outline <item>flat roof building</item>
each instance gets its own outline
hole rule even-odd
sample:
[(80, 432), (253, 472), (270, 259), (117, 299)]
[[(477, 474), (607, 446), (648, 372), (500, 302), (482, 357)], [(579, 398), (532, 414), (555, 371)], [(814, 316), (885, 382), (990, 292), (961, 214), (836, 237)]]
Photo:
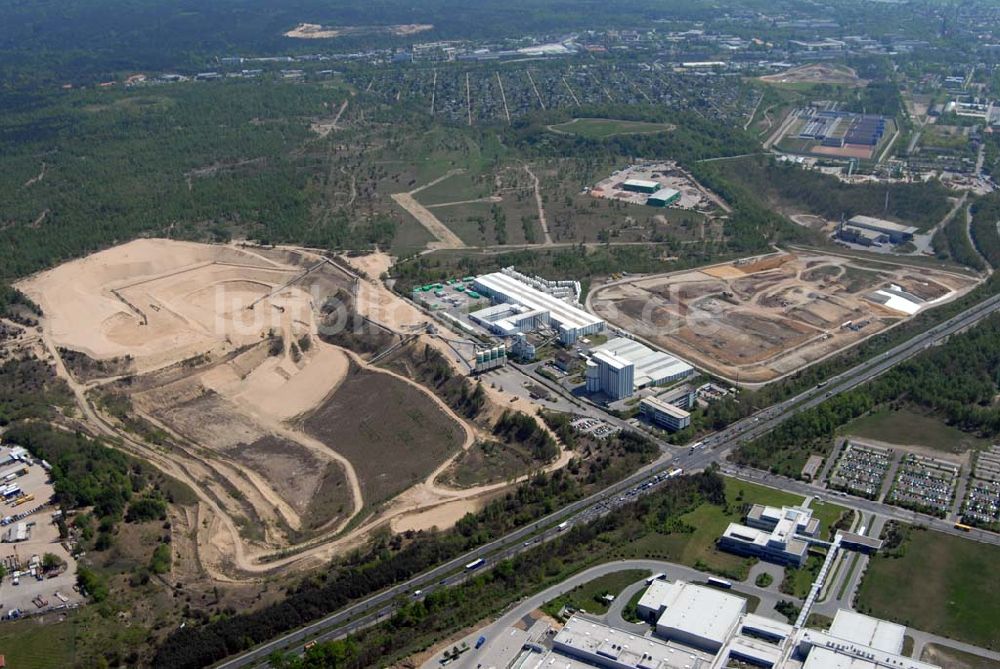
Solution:
[(661, 188), (652, 194), (646, 201), (646, 205), (658, 207), (665, 207), (678, 201), (681, 196), (680, 192), (671, 188)]
[(513, 303), (525, 308), (527, 312), (535, 314), (536, 319), (545, 320), (540, 314), (547, 313), (548, 325), (557, 330), (561, 343), (572, 344), (581, 336), (598, 333), (605, 329), (605, 321), (554, 295), (542, 291), (516, 278), (502, 272), (495, 272), (477, 277), (474, 281), (475, 290), (499, 303)]
[(746, 517), (746, 525), (731, 522), (718, 541), (719, 548), (736, 554), (754, 557), (779, 564), (801, 566), (805, 563), (808, 552), (808, 540), (817, 536), (819, 524), (808, 508), (786, 507), (780, 508), (754, 505)]
[(676, 594), (668, 604), (656, 623), (657, 635), (712, 653), (717, 653), (734, 633), (740, 620), (746, 609), (746, 599), (712, 588), (677, 581)]
[(912, 226), (906, 226), (885, 220), (863, 215), (856, 215), (849, 219), (848, 223), (852, 226), (863, 229), (885, 234), (892, 243), (901, 243), (911, 240), (919, 228)]
[(661, 184), (655, 181), (640, 179), (627, 179), (622, 184), (622, 189), (628, 191), (642, 193), (652, 194), (662, 189), (663, 188)]
[[(610, 669), (706, 669), (711, 666), (712, 658), (691, 650), (679, 648), (661, 640), (636, 634), (615, 628), (596, 619), (577, 614), (571, 617), (564, 626), (552, 639), (553, 652), (540, 656), (537, 663), (522, 666), (554, 667), (575, 669), (595, 666)], [(573, 659), (583, 661), (576, 664)]]
[(868, 646), (881, 651), (898, 655), (902, 653), (906, 628), (902, 625), (879, 619), (849, 610), (839, 609), (836, 614), (829, 630), (830, 635), (838, 637)]
[(603, 351), (611, 353), (635, 364), (635, 388), (641, 388), (667, 384), (687, 377), (694, 373), (694, 368), (686, 363), (667, 353), (654, 350), (638, 341), (624, 337), (614, 337), (604, 344), (591, 349), (595, 352)]
[(592, 361), (596, 364), (599, 390), (613, 400), (620, 400), (631, 396), (635, 389), (634, 377), (635, 373), (635, 364), (608, 351), (599, 351), (592, 356)]
[(653, 581), (639, 601), (639, 613), (645, 619), (657, 618), (655, 635), (622, 629), (585, 615), (573, 615), (552, 639), (552, 649), (548, 652), (543, 645), (526, 643), (514, 666), (524, 669), (705, 669), (730, 666), (735, 661), (771, 669), (937, 669), (941, 668), (902, 655), (905, 627), (845, 610), (838, 610), (828, 632), (796, 627), (768, 617), (746, 613), (746, 599), (719, 590), (681, 581)]
[(691, 417), (689, 412), (656, 397), (650, 397), (641, 399), (639, 408), (640, 414), (646, 417), (653, 423), (660, 425), (673, 432), (687, 428), (691, 423)]

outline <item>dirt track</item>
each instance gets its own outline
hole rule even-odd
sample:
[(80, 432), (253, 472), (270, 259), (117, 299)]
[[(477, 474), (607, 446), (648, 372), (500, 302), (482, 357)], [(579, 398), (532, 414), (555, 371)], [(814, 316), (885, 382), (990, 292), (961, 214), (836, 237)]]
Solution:
[[(31, 278), (24, 284), (46, 305), (42, 341), (54, 361), (57, 374), (69, 383), (84, 420), (96, 434), (117, 438), (121, 447), (188, 485), (198, 498), (197, 558), (213, 579), (234, 582), (251, 581), (278, 570), (311, 567), (363, 542), (379, 527), (412, 528), (451, 524), (512, 484), (508, 482), (458, 490), (436, 483), (436, 479), (460, 451), (436, 467), (430, 475), (348, 532), (344, 531), (365, 506), (359, 482), (351, 463), (328, 444), (304, 434), (288, 421), (334, 393), (344, 375), (347, 360), (376, 373), (389, 375), (425, 394), (465, 431), (462, 450), (470, 448), (477, 437), (475, 429), (455, 414), (448, 405), (411, 379), (381, 368), (372, 368), (355, 353), (324, 344), (314, 337), (314, 345), (297, 364), (290, 359), (290, 343), (317, 330), (311, 305), (287, 280), (301, 275), (301, 267), (279, 266), (276, 253), (291, 254), (310, 265), (322, 258), (300, 248), (260, 252), (229, 247), (202, 247), (147, 240), (137, 247), (125, 245), (128, 262), (120, 267), (107, 254), (95, 262), (92, 257)], [(139, 384), (197, 398), (197, 388), (209, 389), (237, 410), (244, 427), (292, 441), (323, 462), (334, 461), (341, 466), (352, 498), (348, 513), (301, 543), (292, 546), (282, 539), (281, 523), (297, 531), (302, 525), (302, 509), (283, 497), (268, 474), (240, 464), (239, 460), (186, 438), (148, 410), (139, 414), (174, 437), (175, 448), (152, 448), (95, 409), (87, 390), (115, 383), (116, 377), (79, 383), (64, 366), (56, 346), (82, 347), (115, 355), (151, 350), (148, 356), (136, 359), (140, 369)], [(284, 335), (283, 354), (265, 356), (258, 332), (240, 332), (246, 343), (238, 348), (232, 334), (219, 336), (210, 326), (218, 302), (196, 299), (204, 276), (235, 286), (243, 305), (252, 298), (277, 319), (266, 323)], [(402, 332), (421, 331), (429, 317), (373, 279), (355, 283), (359, 311)], [(377, 277), (391, 265), (390, 257), (377, 254), (352, 260), (367, 275)], [(165, 351), (178, 358), (196, 350), (208, 350), (213, 363), (206, 367), (169, 364)], [(238, 521), (248, 510), (254, 510), (263, 523), (263, 538), (244, 538)], [(511, 403), (491, 389), (485, 389), (496, 407), (513, 408), (534, 414), (534, 406)], [(419, 337), (439, 350), (464, 374), (445, 341), (424, 333)], [(571, 454), (564, 450), (546, 471), (565, 466)], [(126, 302), (105, 288), (109, 275)], [(258, 276), (250, 285), (234, 273), (247, 272)], [(127, 321), (129, 337), (111, 336)], [(227, 326), (244, 312), (225, 311)], [(166, 341), (156, 325), (163, 324), (171, 335)], [(68, 296), (59, 292), (60, 285), (73, 287)], [(241, 492), (239, 498), (233, 498), (227, 485)], [(167, 262), (162, 259), (173, 252), (182, 254)], [(238, 434), (225, 436), (233, 443), (241, 441)], [(206, 425), (210, 428), (226, 431), (225, 425)]]

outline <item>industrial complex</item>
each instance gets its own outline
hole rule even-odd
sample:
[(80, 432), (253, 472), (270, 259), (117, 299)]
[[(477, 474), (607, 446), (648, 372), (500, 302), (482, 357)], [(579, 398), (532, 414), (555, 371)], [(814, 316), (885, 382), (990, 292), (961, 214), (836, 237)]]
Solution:
[[(512, 335), (521, 329), (534, 329), (543, 325), (548, 326), (556, 331), (562, 344), (572, 344), (583, 335), (601, 333), (605, 327), (605, 321), (572, 304), (555, 291), (545, 291), (540, 279), (527, 277), (516, 272), (511, 267), (506, 270), (477, 277), (474, 282), (475, 290), (498, 303), (516, 305), (510, 312), (502, 310), (488, 313), (478, 312), (474, 315), (475, 319), (490, 325), (498, 334)], [(564, 282), (571, 285), (552, 283), (551, 288), (563, 288), (568, 291), (574, 282)]]
[(679, 580), (672, 582), (657, 580), (651, 583), (637, 604), (639, 615), (654, 627), (647, 632), (638, 632), (633, 624), (627, 630), (586, 614), (574, 614), (550, 639), (533, 639), (530, 631), (518, 655), (506, 666), (530, 669), (557, 667), (564, 669), (716, 669), (739, 666), (791, 669), (941, 669), (934, 665), (912, 659), (902, 654), (906, 627), (844, 609), (838, 610), (827, 632), (789, 624), (748, 612), (745, 598), (718, 589)]

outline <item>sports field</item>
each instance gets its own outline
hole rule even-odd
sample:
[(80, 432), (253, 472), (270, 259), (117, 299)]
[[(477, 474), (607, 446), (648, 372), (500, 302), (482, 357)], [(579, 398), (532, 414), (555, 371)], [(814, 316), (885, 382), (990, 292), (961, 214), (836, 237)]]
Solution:
[(627, 120), (596, 118), (577, 118), (567, 122), (548, 126), (549, 130), (557, 133), (578, 135), (590, 139), (602, 139), (618, 135), (631, 134), (651, 134), (673, 130), (674, 126), (670, 124)]
[(1000, 579), (995, 577), (996, 567), (1000, 562), (1000, 547), (918, 528), (911, 528), (901, 557), (888, 557), (881, 554), (872, 559), (859, 589), (856, 602), (858, 610), (882, 618), (893, 620), (921, 630), (995, 650), (1000, 649), (1000, 627), (996, 624), (1000, 617)]

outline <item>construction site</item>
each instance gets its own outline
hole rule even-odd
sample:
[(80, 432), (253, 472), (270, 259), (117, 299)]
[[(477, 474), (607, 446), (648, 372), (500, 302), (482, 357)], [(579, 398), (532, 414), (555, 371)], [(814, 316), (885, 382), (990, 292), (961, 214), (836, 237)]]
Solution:
[(617, 326), (698, 366), (733, 382), (751, 385), (773, 381), (904, 321), (923, 310), (952, 300), (974, 287), (979, 281), (966, 275), (898, 264), (872, 263), (834, 254), (782, 252), (689, 271), (615, 281), (593, 290), (587, 301), (592, 311)]
[[(469, 367), (446, 336), (435, 335), (427, 316), (371, 278), (388, 268), (389, 257), (328, 258), (302, 249), (218, 246), (154, 239), (133, 241), (36, 275), (18, 284), (45, 312), (37, 354), (54, 362), (58, 374), (68, 382), (89, 428), (189, 486), (200, 499), (187, 525), (195, 529), (197, 560), (207, 573), (218, 580), (241, 581), (288, 567), (307, 568), (364, 542), (375, 529), (389, 527), (397, 531), (447, 527), (515, 483), (520, 477), (475, 487), (449, 487), (445, 472), (488, 428), (465, 418), (419, 381), (420, 367), (404, 364), (426, 346), (439, 351), (463, 381)], [(107, 412), (108, 398), (124, 398), (130, 410), (127, 422)], [(88, 369), (112, 369), (114, 373), (81, 375), (80, 360), (90, 361)], [(362, 336), (368, 348), (340, 345), (344, 337)], [(499, 414), (499, 401), (487, 396), (485, 416)], [(504, 399), (504, 408), (532, 413), (530, 407)], [(560, 468), (569, 460), (563, 453), (547, 466)], [(146, 438), (151, 434), (166, 435), (158, 444)]]

